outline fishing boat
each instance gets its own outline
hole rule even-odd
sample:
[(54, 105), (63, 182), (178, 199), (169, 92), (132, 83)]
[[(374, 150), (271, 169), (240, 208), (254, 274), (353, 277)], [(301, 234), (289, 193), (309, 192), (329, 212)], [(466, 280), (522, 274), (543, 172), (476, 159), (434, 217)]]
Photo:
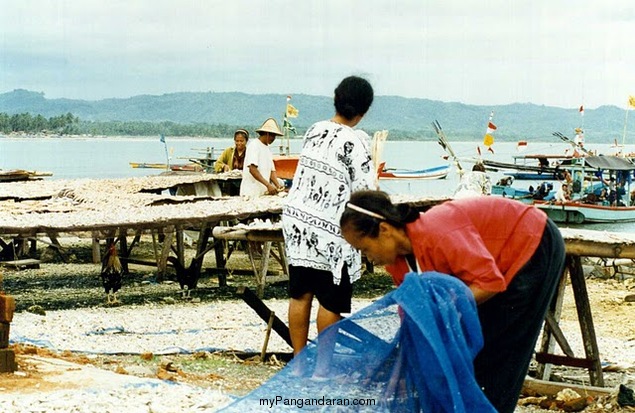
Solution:
[(168, 165), (164, 163), (155, 163), (135, 162), (129, 162), (130, 166), (133, 168), (140, 168), (161, 169), (168, 169)]
[(205, 170), (204, 169), (201, 165), (193, 163), (189, 163), (185, 164), (171, 164), (170, 166), (170, 170), (173, 171), (178, 171), (197, 172), (202, 172)]
[(21, 181), (40, 180), (48, 176), (52, 176), (52, 173), (48, 172), (43, 172), (31, 171), (19, 169), (14, 169), (12, 170), (0, 170), (0, 182), (16, 182)]
[[(589, 156), (580, 159), (577, 165), (572, 166), (574, 179), (573, 186), (575, 196), (572, 200), (561, 203), (536, 201), (535, 206), (544, 211), (554, 222), (574, 224), (591, 223), (601, 223), (635, 221), (635, 206), (631, 205), (630, 194), (630, 181), (627, 177), (635, 171), (635, 164), (626, 158), (614, 156)], [(606, 179), (595, 178), (594, 182), (595, 173), (601, 174), (607, 171), (612, 177), (614, 173), (624, 184), (623, 199), (618, 199), (614, 202), (609, 202), (598, 197), (599, 192)], [(590, 178), (591, 182), (581, 179)]]
[(385, 180), (415, 179), (431, 180), (434, 179), (442, 179), (446, 178), (450, 171), (451, 167), (449, 164), (446, 164), (429, 168), (417, 170), (392, 168), (381, 168), (382, 163), (380, 166), (379, 179)]

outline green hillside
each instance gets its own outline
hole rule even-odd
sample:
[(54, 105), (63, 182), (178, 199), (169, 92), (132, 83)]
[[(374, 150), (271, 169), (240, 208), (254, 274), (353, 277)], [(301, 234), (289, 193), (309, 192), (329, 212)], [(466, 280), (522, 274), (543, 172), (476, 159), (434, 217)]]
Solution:
[[(596, 109), (587, 109), (583, 119), (576, 108), (567, 109), (524, 103), (495, 106), (480, 106), (394, 96), (377, 96), (373, 105), (360, 127), (370, 132), (381, 129), (388, 129), (394, 139), (435, 139), (431, 123), (435, 119), (439, 121), (452, 140), (479, 139), (484, 135), (490, 111), (494, 111), (494, 122), (498, 127), (495, 136), (499, 141), (515, 141), (521, 139), (548, 141), (554, 139), (551, 135), (554, 131), (560, 131), (569, 136), (573, 136), (573, 128), (584, 126), (588, 141), (609, 143), (616, 139), (621, 141), (624, 128), (624, 109), (606, 105)], [(62, 99), (46, 99), (45, 94), (20, 89), (0, 95), (0, 113), (13, 114), (29, 113), (47, 118), (64, 115), (70, 113), (84, 122), (165, 122), (186, 125), (198, 124), (239, 126), (254, 129), (268, 117), (275, 117), (280, 121), (286, 105), (286, 95), (269, 94), (257, 95), (238, 93), (173, 93), (161, 95), (142, 95), (124, 99), (108, 99), (93, 101)], [(333, 116), (332, 97), (293, 94), (292, 104), (299, 110), (299, 117), (292, 120), (300, 133), (314, 122)], [(635, 142), (634, 126), (626, 137), (627, 141)]]

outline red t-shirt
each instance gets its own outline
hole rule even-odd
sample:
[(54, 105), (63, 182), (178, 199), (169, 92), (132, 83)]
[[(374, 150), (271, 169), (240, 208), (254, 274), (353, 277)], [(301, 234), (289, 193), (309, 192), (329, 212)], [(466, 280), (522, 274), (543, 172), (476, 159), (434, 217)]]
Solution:
[[(543, 234), (547, 218), (545, 214), (537, 208), (523, 204), (518, 201), (492, 196), (483, 196), (445, 202), (432, 208), (406, 227), (420, 271), (435, 271), (456, 276), (468, 285), (474, 285), (486, 291), (497, 292), (504, 291), (515, 275), (529, 260), (535, 252)], [(405, 274), (411, 271), (404, 257), (399, 257), (395, 263), (385, 267), (390, 274), (397, 285), (402, 282)]]

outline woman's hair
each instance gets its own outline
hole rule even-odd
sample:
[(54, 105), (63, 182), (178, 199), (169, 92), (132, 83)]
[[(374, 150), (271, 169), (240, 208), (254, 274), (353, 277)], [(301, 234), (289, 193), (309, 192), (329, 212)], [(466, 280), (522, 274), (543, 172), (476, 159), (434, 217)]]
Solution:
[(384, 221), (397, 228), (404, 228), (406, 224), (415, 221), (419, 216), (419, 211), (407, 204), (402, 204), (396, 205), (392, 203), (388, 194), (382, 191), (370, 190), (362, 190), (353, 193), (344, 210), (340, 220), (340, 226), (343, 230), (346, 227), (353, 230), (362, 236), (366, 236), (374, 238), (378, 236), (379, 232), (379, 224)]
[(472, 169), (472, 171), (475, 171), (486, 172), (486, 170), (484, 164), (480, 163), (475, 163)]
[(335, 90), (334, 103), (337, 113), (350, 121), (358, 115), (364, 116), (373, 102), (374, 94), (373, 89), (369, 82), (361, 77), (353, 76), (349, 76), (341, 81)]
[(246, 142), (249, 138), (249, 132), (245, 129), (237, 129), (234, 134), (234, 138), (235, 138), (239, 135), (241, 135), (245, 138)]

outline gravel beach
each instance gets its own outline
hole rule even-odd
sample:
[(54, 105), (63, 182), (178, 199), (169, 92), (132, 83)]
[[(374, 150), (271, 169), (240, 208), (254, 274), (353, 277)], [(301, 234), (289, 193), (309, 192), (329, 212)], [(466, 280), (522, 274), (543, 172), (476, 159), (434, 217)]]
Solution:
[[(191, 301), (182, 300), (177, 284), (172, 281), (157, 283), (147, 269), (133, 267), (131, 276), (125, 280), (120, 296), (123, 305), (107, 306), (100, 286), (98, 265), (81, 263), (45, 263), (40, 270), (4, 271), (4, 289), (17, 298), (18, 308), (11, 325), (11, 343), (16, 352), (18, 371), (0, 375), (0, 402), (3, 412), (101, 412), (126, 410), (130, 412), (214, 412), (255, 388), (284, 367), (284, 358), (292, 349), (276, 334), (272, 332), (267, 347), (268, 357), (265, 362), (259, 361), (267, 325), (252, 309), (235, 295), (236, 285), (249, 285), (252, 277), (230, 276), (230, 287), (220, 290), (214, 277), (203, 278)], [(602, 361), (614, 371), (605, 373), (607, 384), (612, 390), (622, 383), (635, 389), (635, 327), (631, 322), (635, 304), (625, 301), (624, 297), (635, 290), (633, 279), (624, 280), (589, 278), (588, 287)], [(390, 289), (390, 282), (380, 276), (365, 276), (354, 301), (353, 310), (361, 309)], [(584, 354), (572, 297), (569, 293), (565, 298), (564, 311), (561, 326), (576, 354)], [(267, 286), (264, 303), (282, 320), (287, 320), (287, 304), (285, 288), (284, 284)], [(611, 412), (632, 411), (617, 406), (613, 396), (593, 401), (583, 412)], [(562, 380), (584, 385), (589, 380), (586, 371), (577, 369), (556, 369), (554, 373)], [(516, 412), (545, 411), (530, 405), (517, 407)], [(74, 253), (82, 263), (87, 252), (78, 248)], [(239, 267), (240, 256), (228, 265)], [(314, 323), (311, 332), (315, 335)]]

